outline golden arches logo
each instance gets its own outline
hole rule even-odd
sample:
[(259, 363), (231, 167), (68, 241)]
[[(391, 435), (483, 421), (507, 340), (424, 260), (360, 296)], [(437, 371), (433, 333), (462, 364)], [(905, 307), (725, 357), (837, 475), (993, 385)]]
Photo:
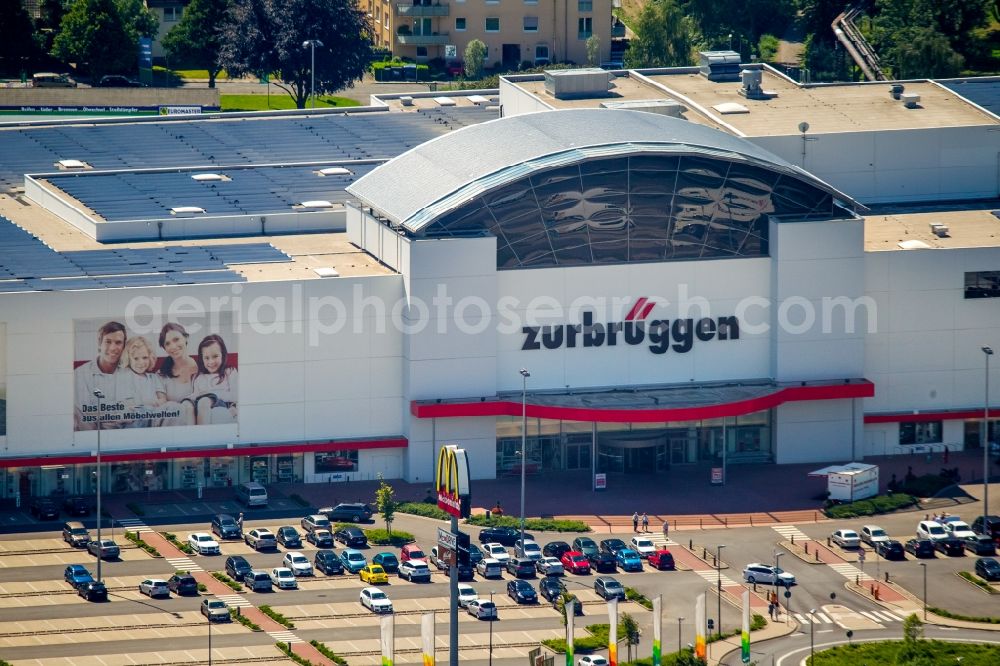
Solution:
[(438, 455), (436, 477), (436, 487), (438, 498), (438, 506), (447, 512), (458, 517), (468, 517), (469, 476), (468, 471), (468, 465), (464, 450), (450, 444), (441, 448)]

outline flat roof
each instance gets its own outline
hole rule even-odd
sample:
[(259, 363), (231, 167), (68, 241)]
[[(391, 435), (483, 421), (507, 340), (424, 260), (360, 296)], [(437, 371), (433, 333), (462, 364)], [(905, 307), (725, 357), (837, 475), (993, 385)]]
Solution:
[[(1000, 246), (1000, 200), (967, 202), (949, 202), (945, 204), (916, 204), (873, 206), (870, 213), (864, 215), (865, 227), (865, 251), (901, 251), (907, 249), (949, 249)], [(944, 224), (948, 229), (948, 236), (941, 237), (932, 232), (930, 224)]]

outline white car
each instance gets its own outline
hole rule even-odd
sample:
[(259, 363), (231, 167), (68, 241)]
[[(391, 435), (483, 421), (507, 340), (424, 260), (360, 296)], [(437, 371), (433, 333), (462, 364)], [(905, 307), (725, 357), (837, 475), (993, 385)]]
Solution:
[(941, 524), (935, 521), (925, 520), (918, 523), (916, 533), (917, 539), (928, 539), (933, 541), (937, 541), (948, 538), (949, 534)]
[(412, 559), (404, 562), (399, 565), (398, 574), (400, 578), (413, 582), (431, 582), (431, 571), (425, 560)]
[(488, 600), (476, 599), (467, 603), (466, 608), (469, 614), (481, 620), (485, 619), (494, 620), (498, 618), (496, 604)]
[(752, 563), (747, 565), (743, 571), (743, 580), (749, 583), (759, 583), (768, 585), (772, 585), (776, 582), (787, 587), (795, 584), (795, 576), (779, 568), (769, 565), (758, 563)]
[(482, 548), (488, 558), (492, 558), (503, 564), (510, 559), (510, 555), (506, 548), (502, 544), (494, 542), (483, 544)]
[(655, 553), (657, 549), (652, 540), (647, 537), (633, 537), (630, 542), (631, 548), (637, 552), (642, 559), (646, 559), (650, 554)]
[(314, 575), (313, 567), (308, 558), (303, 554), (299, 552), (286, 552), (282, 561), (284, 566), (292, 571), (295, 576), (310, 576)]
[(864, 525), (860, 532), (860, 537), (861, 541), (874, 547), (879, 543), (888, 541), (891, 539), (888, 535), (881, 527), (874, 525)]
[(218, 542), (210, 535), (206, 533), (194, 533), (189, 535), (188, 542), (191, 548), (197, 553), (201, 555), (207, 555), (211, 554), (216, 555), (220, 554), (220, 547)]
[(270, 577), (274, 585), (279, 589), (298, 589), (298, 583), (292, 570), (286, 567), (275, 567), (270, 572)]
[(835, 530), (831, 535), (831, 541), (844, 549), (855, 549), (860, 547), (860, 537), (854, 530), (846, 529)]
[(976, 534), (966, 522), (958, 520), (946, 523), (944, 526), (946, 530), (953, 538), (964, 539), (977, 536)]
[(474, 588), (470, 585), (462, 583), (458, 583), (458, 604), (460, 608), (466, 607), (469, 602), (479, 598)]
[(359, 598), (362, 605), (377, 614), (386, 613), (393, 613), (392, 603), (382, 590), (374, 587), (368, 587), (361, 590)]
[(598, 655), (587, 655), (581, 658), (577, 661), (578, 666), (608, 666), (608, 661), (605, 657)]
[(555, 557), (544, 557), (536, 561), (536, 568), (539, 573), (548, 576), (564, 575), (564, 569), (559, 559)]
[(168, 585), (166, 580), (158, 579), (144, 579), (139, 585), (139, 589), (140, 593), (151, 597), (160, 596), (169, 597), (170, 593)]
[(484, 578), (502, 578), (503, 572), (503, 567), (499, 561), (491, 557), (487, 557), (479, 561), (476, 565), (476, 571)]
[(515, 550), (517, 556), (536, 561), (542, 558), (542, 554), (541, 547), (533, 540), (526, 538), (522, 547), (519, 541), (515, 546)]

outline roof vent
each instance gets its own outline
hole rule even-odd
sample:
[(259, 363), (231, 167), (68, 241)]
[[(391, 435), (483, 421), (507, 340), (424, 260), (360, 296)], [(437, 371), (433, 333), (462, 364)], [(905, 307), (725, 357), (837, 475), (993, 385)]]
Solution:
[(700, 73), (711, 81), (723, 82), (740, 80), (740, 73), (741, 57), (739, 53), (731, 50), (723, 51), (707, 51), (699, 52), (699, 59)]
[(54, 164), (55, 166), (63, 170), (86, 169), (92, 168), (88, 163), (74, 159), (63, 159)]
[(473, 104), (477, 106), (482, 106), (490, 103), (490, 99), (484, 96), (480, 95), (470, 95), (472, 96), (467, 96), (467, 100)]
[(304, 201), (300, 203), (294, 204), (293, 208), (308, 209), (326, 209), (333, 208), (334, 204), (329, 201), (323, 200), (311, 200), (309, 201)]
[(902, 241), (897, 243), (898, 247), (905, 250), (924, 249), (931, 249), (931, 246), (923, 241), (914, 239)]
[(766, 100), (777, 96), (777, 92), (763, 90), (761, 86), (763, 77), (763, 71), (758, 67), (750, 67), (748, 66), (740, 71), (741, 87), (738, 92), (742, 96), (748, 99), (759, 100)]
[(713, 106), (712, 108), (724, 115), (735, 114), (745, 114), (750, 112), (746, 106), (735, 102), (725, 102)]
[(891, 97), (895, 100), (900, 100), (901, 96), (905, 89), (904, 84), (893, 84), (890, 89), (890, 93)]
[(434, 100), (439, 106), (443, 106), (447, 107), (456, 106), (456, 102), (453, 98), (445, 96), (441, 96), (439, 97), (435, 97)]
[(346, 168), (342, 167), (327, 167), (317, 170), (315, 173), (320, 176), (353, 175), (353, 172)]
[(206, 212), (203, 208), (195, 206), (180, 206), (178, 207), (172, 207), (170, 210), (171, 215), (178, 217), (193, 217), (200, 214), (204, 214)]
[(407, 107), (413, 106), (413, 97), (408, 95), (404, 95), (399, 98), (400, 104)]
[(930, 223), (930, 229), (933, 234), (941, 238), (947, 237), (951, 234), (948, 226), (944, 224), (940, 223)]
[(191, 176), (192, 179), (199, 182), (211, 182), (228, 181), (232, 179), (221, 174), (213, 173), (198, 173)]
[(545, 70), (544, 75), (544, 84), (546, 93), (558, 99), (606, 97), (611, 86), (612, 74), (599, 68), (582, 68), (584, 69), (560, 70)]
[(911, 109), (920, 108), (920, 95), (915, 93), (903, 93), (900, 97), (905, 108)]
[(338, 277), (340, 276), (339, 272), (335, 269), (331, 267), (320, 267), (312, 269), (318, 276), (322, 278), (327, 278)]
[(687, 111), (687, 107), (675, 100), (667, 98), (660, 99), (635, 100), (623, 101), (605, 101), (600, 104), (601, 108), (613, 109), (643, 111), (683, 119), (683, 113)]

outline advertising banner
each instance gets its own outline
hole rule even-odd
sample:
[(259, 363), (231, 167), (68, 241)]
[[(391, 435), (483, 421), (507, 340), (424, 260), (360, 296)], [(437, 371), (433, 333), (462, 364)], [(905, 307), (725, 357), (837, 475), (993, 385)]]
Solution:
[(750, 663), (751, 658), (750, 649), (750, 607), (749, 590), (744, 590), (742, 597), (742, 618), (741, 641), (741, 657), (742, 663), (746, 664)]
[(618, 599), (615, 597), (608, 601), (609, 623), (609, 642), (608, 646), (609, 654), (608, 658), (609, 666), (617, 666), (617, 640), (618, 618)]
[(695, 653), (695, 657), (706, 660), (706, 594), (703, 592), (698, 595), (696, 600), (695, 619), (695, 643), (694, 647)]
[(110, 318), (79, 320), (74, 321), (74, 431), (96, 430), (99, 420), (102, 429), (140, 428), (226, 424), (236, 423), (238, 415), (238, 347), (231, 312), (163, 319), (149, 316), (142, 323)]
[(0, 437), (6, 436), (6, 413), (7, 395), (6, 372), (6, 331), (4, 323), (0, 323)]
[(394, 614), (384, 614), (380, 619), (380, 624), (381, 662), (382, 666), (393, 666), (394, 658), (393, 650), (394, 642)]
[(661, 666), (662, 662), (662, 595), (657, 595), (653, 600), (653, 610), (652, 625), (653, 631), (652, 654), (652, 666)]
[(570, 600), (565, 604), (564, 609), (566, 620), (566, 643), (565, 662), (566, 666), (574, 666), (575, 616), (575, 612), (576, 600)]
[(435, 615), (433, 612), (424, 614), (421, 619), (421, 637), (423, 661), (423, 666), (434, 666), (436, 653), (435, 646)]

